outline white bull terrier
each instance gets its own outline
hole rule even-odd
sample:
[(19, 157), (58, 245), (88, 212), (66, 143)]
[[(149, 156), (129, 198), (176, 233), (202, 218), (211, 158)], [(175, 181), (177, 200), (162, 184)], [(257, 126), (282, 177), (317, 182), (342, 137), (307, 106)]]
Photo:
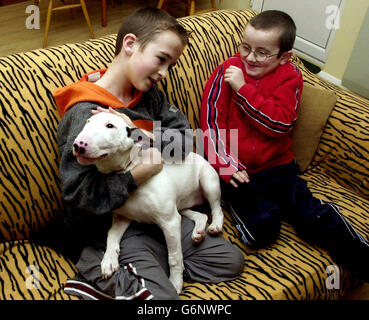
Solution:
[[(108, 233), (106, 250), (101, 265), (102, 278), (109, 278), (119, 267), (120, 240), (132, 220), (144, 223), (156, 223), (163, 231), (168, 249), (168, 260), (170, 268), (170, 279), (178, 294), (181, 292), (183, 284), (183, 257), (181, 243), (181, 214), (189, 218), (196, 223), (191, 237), (195, 243), (201, 241), (205, 235), (207, 215), (191, 210), (191, 208), (202, 203), (205, 197), (211, 206), (212, 222), (208, 228), (208, 232), (214, 235), (221, 232), (223, 225), (223, 214), (220, 201), (221, 195), (219, 178), (213, 167), (201, 156), (191, 152), (182, 163), (163, 164), (162, 170), (143, 184), (131, 194), (118, 213), (114, 211), (112, 225)], [(100, 112), (88, 119), (85, 126), (74, 142), (73, 154), (77, 157), (78, 162), (83, 165), (89, 165), (94, 164), (100, 172), (105, 173), (118, 172), (123, 173), (133, 168), (137, 163), (137, 159), (132, 159), (133, 148), (138, 148), (130, 136), (131, 130), (127, 125), (123, 118), (112, 113)]]

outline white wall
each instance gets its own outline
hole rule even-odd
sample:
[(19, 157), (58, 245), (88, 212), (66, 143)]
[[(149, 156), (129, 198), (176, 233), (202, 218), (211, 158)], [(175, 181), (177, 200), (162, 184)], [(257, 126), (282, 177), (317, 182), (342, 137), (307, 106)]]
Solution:
[(367, 98), (369, 98), (369, 68), (367, 63), (369, 55), (369, 9), (368, 9), (360, 32), (352, 52), (347, 66), (344, 74), (342, 84), (353, 91), (358, 93), (362, 95)]

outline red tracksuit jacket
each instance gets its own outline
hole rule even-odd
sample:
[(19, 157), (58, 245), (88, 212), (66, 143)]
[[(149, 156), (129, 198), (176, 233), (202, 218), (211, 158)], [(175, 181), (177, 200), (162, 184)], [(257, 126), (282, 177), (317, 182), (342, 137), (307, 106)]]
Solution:
[[(247, 75), (238, 52), (236, 55), (228, 59), (213, 72), (205, 87), (202, 100), (201, 115), (201, 127), (204, 134), (204, 150), (208, 160), (218, 172), (220, 176), (225, 182), (229, 182), (233, 174), (240, 170), (245, 170), (249, 173), (256, 173), (280, 165), (285, 164), (293, 160), (294, 156), (291, 150), (292, 141), (290, 135), (296, 122), (298, 107), (300, 102), (303, 84), (302, 75), (298, 68), (290, 62), (280, 66), (272, 72), (261, 78), (256, 80)], [(232, 65), (237, 66), (243, 70), (246, 83), (236, 93), (224, 80), (224, 74), (227, 68)]]

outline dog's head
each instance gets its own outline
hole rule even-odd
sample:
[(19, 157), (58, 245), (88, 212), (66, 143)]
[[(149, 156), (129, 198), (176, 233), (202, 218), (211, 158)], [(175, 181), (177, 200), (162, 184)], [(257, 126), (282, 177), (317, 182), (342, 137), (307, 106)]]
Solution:
[(75, 140), (73, 146), (73, 153), (79, 163), (83, 165), (88, 165), (95, 164), (98, 168), (108, 162), (110, 167), (116, 165), (114, 162), (121, 161), (122, 154), (132, 148), (134, 141), (130, 137), (132, 129), (129, 128), (123, 118), (120, 117), (111, 113), (101, 112), (90, 117), (82, 130)]

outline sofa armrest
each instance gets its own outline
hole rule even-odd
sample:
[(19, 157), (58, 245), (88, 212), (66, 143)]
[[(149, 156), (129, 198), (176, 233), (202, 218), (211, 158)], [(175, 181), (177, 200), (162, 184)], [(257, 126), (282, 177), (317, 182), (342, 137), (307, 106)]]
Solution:
[(348, 90), (337, 86), (320, 78), (306, 69), (297, 58), (295, 62), (303, 72), (304, 82), (329, 90), (334, 91), (337, 96), (337, 102), (331, 114), (328, 119), (312, 162), (310, 170), (318, 169), (323, 169), (327, 175), (333, 178), (340, 184), (369, 199), (369, 100)]

